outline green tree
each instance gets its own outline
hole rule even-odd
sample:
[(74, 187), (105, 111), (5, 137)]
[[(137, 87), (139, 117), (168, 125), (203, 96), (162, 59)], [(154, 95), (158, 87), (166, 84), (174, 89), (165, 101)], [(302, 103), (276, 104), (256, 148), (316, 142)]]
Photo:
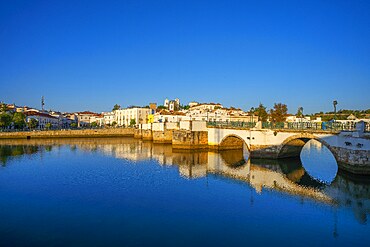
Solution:
[(256, 108), (254, 112), (258, 117), (259, 121), (266, 122), (268, 118), (268, 114), (266, 110), (266, 108), (261, 102), (258, 107), (259, 108)]
[(27, 124), (30, 129), (34, 129), (38, 127), (38, 120), (37, 120), (33, 118), (31, 118), (28, 122)]
[(159, 109), (161, 110), (162, 109), (168, 109), (168, 108), (162, 105), (160, 105), (156, 108)]
[(7, 111), (7, 107), (5, 103), (1, 103), (0, 108), (0, 112), (5, 113)]
[(70, 124), (70, 127), (73, 128), (77, 128), (77, 123), (74, 122)]
[(191, 107), (188, 105), (180, 105), (180, 109), (187, 110)]
[(273, 109), (270, 110), (270, 113), (272, 122), (284, 122), (285, 120), (287, 115), (288, 109), (286, 104), (279, 103), (275, 103)]
[(118, 110), (122, 107), (120, 105), (116, 104), (115, 104), (112, 110), (113, 111)]
[(91, 122), (91, 127), (95, 128), (99, 125), (95, 122), (93, 122), (92, 124)]
[(17, 129), (21, 129), (25, 127), (26, 123), (26, 117), (24, 113), (20, 112), (17, 112), (13, 114), (12, 120), (14, 124), (14, 127)]
[(45, 126), (46, 129), (50, 130), (52, 126), (52, 124), (50, 123), (46, 123)]
[(116, 121), (113, 121), (111, 125), (114, 127), (118, 124), (117, 123)]
[(136, 120), (135, 119), (131, 119), (130, 122), (130, 126), (132, 126), (136, 125)]
[(5, 128), (9, 127), (12, 121), (12, 116), (9, 114), (5, 112), (2, 112), (0, 115), (0, 128)]
[(301, 107), (299, 107), (296, 114), (296, 117), (300, 118), (304, 117), (303, 112), (303, 108)]

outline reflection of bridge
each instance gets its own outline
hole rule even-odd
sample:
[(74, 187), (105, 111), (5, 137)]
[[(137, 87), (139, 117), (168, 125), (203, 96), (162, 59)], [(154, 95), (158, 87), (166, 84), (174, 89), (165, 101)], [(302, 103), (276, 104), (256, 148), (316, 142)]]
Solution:
[[(355, 213), (357, 219), (362, 222), (366, 222), (366, 215), (370, 213), (370, 186), (368, 180), (360, 181), (356, 178), (348, 178), (341, 175), (337, 176), (330, 186), (326, 186), (308, 175), (302, 166), (299, 159), (270, 160), (256, 159), (245, 160), (242, 149), (216, 152), (194, 152), (190, 151), (173, 152), (171, 145), (154, 144), (151, 142), (144, 142), (130, 138), (119, 138), (89, 139), (58, 139), (36, 140), (1, 140), (0, 145), (6, 145), (26, 147), (34, 146), (35, 152), (41, 152), (47, 147), (54, 150), (66, 145), (73, 149), (77, 148), (87, 152), (92, 150), (121, 159), (136, 161), (152, 159), (156, 160), (159, 164), (168, 166), (177, 165), (180, 173), (183, 177), (190, 178), (195, 178), (204, 177), (210, 174), (214, 174), (240, 181), (250, 184), (257, 192), (261, 193), (264, 188), (298, 196), (303, 199), (308, 198), (318, 201), (352, 208)], [(13, 156), (19, 155), (18, 153), (8, 153)]]

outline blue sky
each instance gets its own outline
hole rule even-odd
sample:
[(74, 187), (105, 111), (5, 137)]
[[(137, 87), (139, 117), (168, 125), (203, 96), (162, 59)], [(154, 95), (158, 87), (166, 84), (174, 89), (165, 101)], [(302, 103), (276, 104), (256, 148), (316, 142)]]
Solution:
[(338, 100), (338, 109), (370, 109), (370, 1), (214, 1), (142, 1), (138, 0), (114, 1), (35, 1), (0, 0), (0, 101), (21, 105), (40, 106), (41, 95), (45, 96), (46, 108), (64, 111), (75, 111), (86, 110), (101, 111), (110, 110), (115, 103), (122, 105), (146, 105), (150, 102), (162, 103), (165, 98), (180, 98), (183, 104), (195, 100), (202, 102), (219, 102), (227, 106), (236, 106), (247, 110), (261, 102), (270, 109), (276, 101), (288, 104), (289, 112), (295, 113), (300, 105), (306, 113), (332, 110), (332, 100)]

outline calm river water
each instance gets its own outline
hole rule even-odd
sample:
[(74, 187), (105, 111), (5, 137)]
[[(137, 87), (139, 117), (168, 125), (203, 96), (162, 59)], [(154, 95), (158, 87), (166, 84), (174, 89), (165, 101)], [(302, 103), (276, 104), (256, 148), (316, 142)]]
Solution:
[(338, 170), (336, 162), (329, 150), (314, 141), (307, 143), (302, 152), (301, 158), (281, 161), (261, 160), (248, 160), (243, 151), (207, 152), (175, 152), (170, 145), (159, 145), (128, 138), (108, 139), (20, 140), (0, 140), (0, 246), (207, 246), (244, 246), (248, 245), (299, 246), (370, 246), (370, 178), (351, 176)]

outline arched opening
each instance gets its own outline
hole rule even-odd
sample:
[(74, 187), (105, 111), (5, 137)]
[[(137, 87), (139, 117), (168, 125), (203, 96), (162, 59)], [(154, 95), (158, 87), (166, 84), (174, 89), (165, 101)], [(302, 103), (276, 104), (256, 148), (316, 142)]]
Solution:
[(278, 156), (279, 159), (283, 159), (295, 157), (300, 159), (303, 167), (307, 174), (311, 177), (322, 182), (326, 184), (330, 184), (335, 178), (338, 170), (338, 166), (337, 159), (335, 155), (327, 144), (323, 141), (313, 136), (294, 136), (289, 138), (283, 143)]
[(336, 159), (331, 151), (327, 147), (317, 140), (311, 139), (305, 145), (302, 150), (300, 154), (300, 159), (305, 170), (310, 176), (326, 184), (331, 184), (335, 180), (338, 170), (338, 165)]
[(236, 135), (229, 135), (222, 139), (222, 140), (219, 146), (219, 150), (221, 151), (234, 150), (240, 150), (242, 155), (246, 161), (249, 157), (249, 148), (245, 142), (242, 138)]

